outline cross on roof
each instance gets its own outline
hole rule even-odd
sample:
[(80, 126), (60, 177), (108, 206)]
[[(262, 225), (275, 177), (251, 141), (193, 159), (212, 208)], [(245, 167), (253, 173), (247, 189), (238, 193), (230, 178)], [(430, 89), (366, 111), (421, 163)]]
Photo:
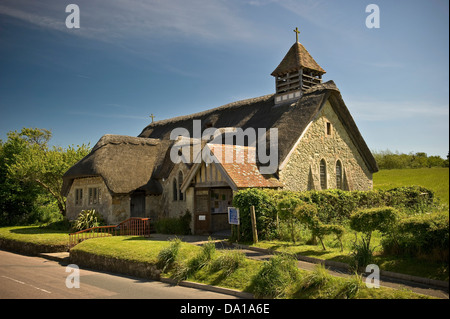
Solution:
[(154, 121), (154, 119), (155, 115), (154, 117), (153, 112), (150, 116), (152, 120), (152, 124)]
[(298, 28), (297, 26), (295, 30), (293, 30), (296, 34), (296, 42), (298, 42), (298, 35), (300, 34), (300, 30), (299, 32)]

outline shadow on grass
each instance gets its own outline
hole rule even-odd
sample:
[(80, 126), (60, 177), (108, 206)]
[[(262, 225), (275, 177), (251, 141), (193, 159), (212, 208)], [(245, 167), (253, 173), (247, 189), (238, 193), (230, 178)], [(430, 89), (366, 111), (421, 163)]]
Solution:
[(15, 228), (10, 230), (11, 233), (20, 234), (30, 235), (43, 234), (67, 234), (67, 236), (70, 232), (66, 230), (56, 230), (48, 229), (37, 226), (32, 226), (34, 227)]

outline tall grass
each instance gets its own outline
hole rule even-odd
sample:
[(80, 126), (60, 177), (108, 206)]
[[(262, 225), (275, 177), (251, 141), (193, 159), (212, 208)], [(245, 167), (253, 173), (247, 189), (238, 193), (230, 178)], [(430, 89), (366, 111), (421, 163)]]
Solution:
[(210, 237), (207, 244), (202, 245), (202, 250), (196, 255), (192, 258), (186, 263), (179, 263), (176, 268), (173, 277), (179, 281), (187, 279), (191, 275), (210, 264), (216, 254), (215, 243)]
[(165, 248), (162, 249), (159, 253), (157, 259), (157, 266), (164, 272), (171, 268), (174, 264), (178, 255), (179, 250), (181, 242), (182, 241), (178, 238), (173, 238), (175, 239), (172, 239), (169, 246)]
[(251, 289), (256, 297), (282, 298), (289, 294), (289, 290), (292, 284), (299, 280), (300, 276), (299, 270), (297, 267), (297, 260), (291, 255), (284, 254), (282, 255), (276, 255), (270, 258), (270, 260), (264, 262), (256, 276), (252, 278)]
[(231, 249), (223, 251), (221, 255), (214, 260), (211, 265), (211, 271), (223, 271), (223, 276), (227, 277), (235, 271), (246, 263), (246, 257), (244, 253), (240, 251)]

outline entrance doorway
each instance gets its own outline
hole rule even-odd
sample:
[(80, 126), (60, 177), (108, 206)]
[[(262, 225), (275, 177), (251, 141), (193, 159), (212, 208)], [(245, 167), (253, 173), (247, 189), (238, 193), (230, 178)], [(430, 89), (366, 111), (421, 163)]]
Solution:
[(195, 234), (208, 234), (210, 229), (210, 223), (209, 200), (209, 189), (195, 189), (195, 202), (194, 225), (194, 230)]
[(135, 192), (131, 195), (130, 206), (130, 217), (146, 217), (145, 214), (145, 192)]
[(211, 234), (211, 233), (223, 230), (227, 230), (231, 227), (228, 223), (228, 207), (232, 207), (232, 200), (233, 194), (231, 188), (227, 187), (222, 187), (218, 188), (195, 188), (195, 198), (194, 229), (195, 234)]

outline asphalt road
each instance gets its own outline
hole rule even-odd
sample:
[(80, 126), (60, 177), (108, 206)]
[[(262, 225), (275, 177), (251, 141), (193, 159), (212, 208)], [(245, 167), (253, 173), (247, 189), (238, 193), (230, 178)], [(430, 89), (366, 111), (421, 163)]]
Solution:
[[(75, 274), (72, 268), (66, 273), (66, 267), (57, 262), (38, 257), (29, 257), (0, 250), (0, 299), (188, 299), (236, 299), (232, 296), (191, 288), (175, 286), (157, 281), (142, 280), (137, 278), (129, 277), (82, 269), (79, 270), (79, 288), (67, 288), (66, 283), (67, 277)], [(68, 281), (69, 285), (76, 282), (72, 279)]]

